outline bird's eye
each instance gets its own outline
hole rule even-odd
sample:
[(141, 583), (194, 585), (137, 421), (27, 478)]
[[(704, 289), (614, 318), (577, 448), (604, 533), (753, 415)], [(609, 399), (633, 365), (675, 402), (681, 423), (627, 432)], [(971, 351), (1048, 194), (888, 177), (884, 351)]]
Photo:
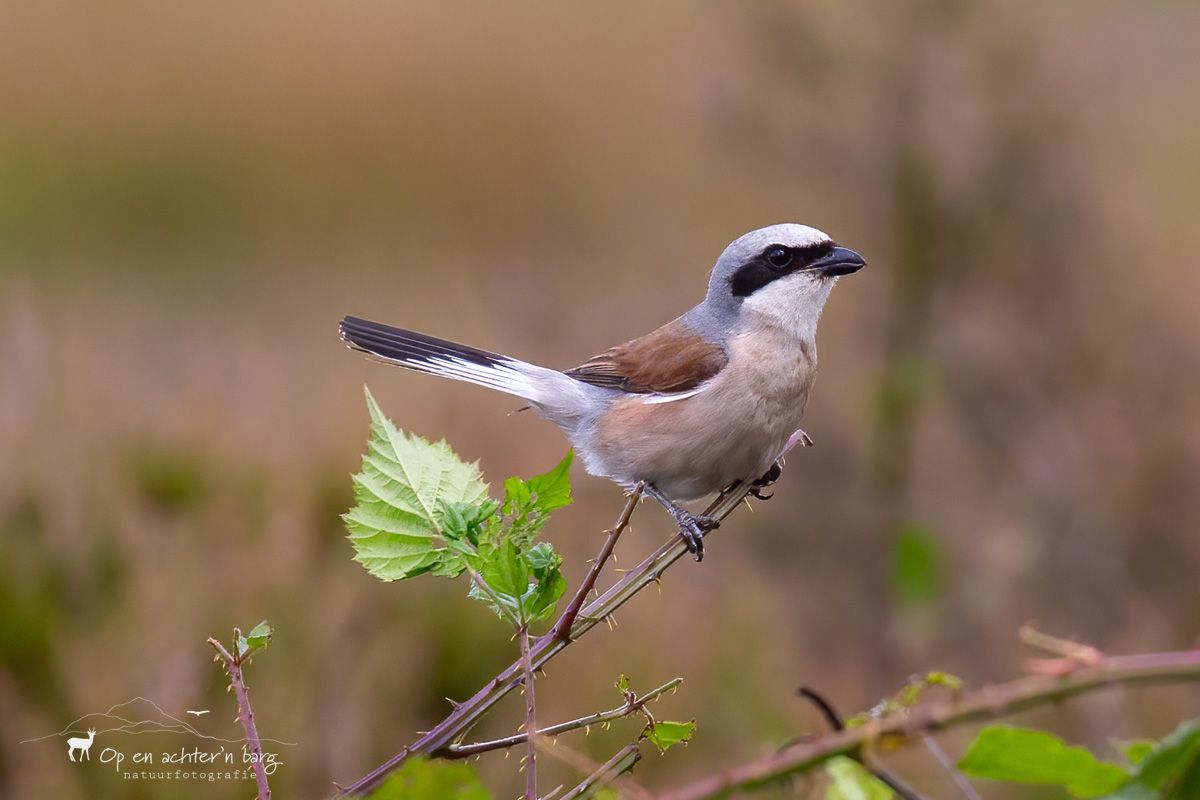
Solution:
[(780, 246), (773, 246), (766, 251), (766, 260), (773, 266), (777, 268), (785, 268), (793, 261), (793, 253), (787, 248)]

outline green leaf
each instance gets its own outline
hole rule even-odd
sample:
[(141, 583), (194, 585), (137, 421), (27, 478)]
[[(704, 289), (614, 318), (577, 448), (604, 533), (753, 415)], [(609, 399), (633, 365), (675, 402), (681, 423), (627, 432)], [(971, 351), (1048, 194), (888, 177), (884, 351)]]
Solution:
[(526, 560), (534, 576), (540, 580), (557, 571), (562, 562), (562, 557), (554, 551), (553, 546), (548, 542), (539, 542), (526, 553)]
[(961, 771), (974, 777), (1028, 784), (1061, 785), (1076, 797), (1097, 797), (1114, 791), (1127, 781), (1128, 775), (1122, 768), (1114, 764), (1098, 760), (1085, 748), (1068, 746), (1058, 737), (1042, 731), (1003, 725), (995, 725), (986, 728), (979, 733), (958, 765)]
[(573, 463), (574, 451), (569, 449), (563, 459), (549, 472), (533, 477), (527, 483), (527, 488), (533, 497), (532, 506), (544, 515), (568, 505), (572, 502), (569, 469)]
[(825, 770), (830, 782), (825, 795), (825, 800), (892, 800), (894, 794), (890, 788), (872, 775), (857, 762), (843, 755), (832, 759), (826, 763)]
[(518, 477), (511, 477), (505, 481), (505, 498), (500, 508), (505, 518), (494, 517), (488, 524), (484, 538), (495, 543), (502, 538), (510, 538), (523, 550), (530, 545), (549, 518), (549, 513), (570, 503), (569, 467), (573, 459), (573, 452), (569, 451), (562, 461), (549, 472), (524, 481)]
[(675, 745), (689, 742), (696, 728), (696, 724), (693, 720), (688, 722), (658, 721), (649, 723), (643, 732), (642, 737), (648, 739), (663, 753)]
[(265, 648), (269, 644), (274, 632), (272, 627), (265, 620), (253, 627), (248, 634), (238, 636), (237, 647), (239, 659), (251, 652)]
[(913, 605), (929, 603), (937, 600), (942, 594), (944, 582), (942, 544), (930, 530), (917, 524), (907, 524), (898, 529), (893, 545), (891, 560), (891, 582), (893, 591), (902, 602)]
[(616, 686), (620, 692), (625, 693), (630, 691), (630, 683), (629, 679), (626, 675), (622, 674), (617, 681)]
[(343, 517), (358, 561), (374, 576), (387, 581), (409, 578), (430, 571), (445, 575), (459, 574), (465, 567), (462, 551), (448, 546), (447, 537), (456, 534), (468, 538), (473, 526), (477, 533), (483, 519), (496, 511), (476, 464), (465, 464), (444, 441), (434, 444), (399, 430), (383, 415), (368, 388), (365, 392), (371, 420), (369, 445), (360, 472), (353, 477), (356, 505)]
[(515, 625), (519, 625), (521, 618), (521, 610), (518, 603), (518, 598), (512, 596), (500, 594), (489, 588), (486, 590), (480, 587), (475, 581), (471, 581), (467, 596), (482, 602), (498, 616)]
[(536, 584), (526, 594), (522, 600), (522, 604), (528, 622), (534, 622), (541, 621), (553, 616), (559, 601), (567, 589), (567, 582), (558, 569), (554, 568), (552, 572), (540, 578)]
[(1152, 789), (1159, 790), (1168, 788), (1177, 781), (1200, 759), (1200, 720), (1193, 720), (1182, 723), (1142, 758), (1130, 782)]
[(382, 785), (368, 796), (370, 800), (490, 800), (490, 796), (479, 780), (473, 768), (467, 764), (444, 761), (432, 761), (419, 756), (408, 760)]
[(520, 598), (528, 591), (530, 574), (524, 558), (512, 541), (505, 541), (498, 547), (484, 555), (481, 571), (482, 578), (496, 593), (514, 598)]

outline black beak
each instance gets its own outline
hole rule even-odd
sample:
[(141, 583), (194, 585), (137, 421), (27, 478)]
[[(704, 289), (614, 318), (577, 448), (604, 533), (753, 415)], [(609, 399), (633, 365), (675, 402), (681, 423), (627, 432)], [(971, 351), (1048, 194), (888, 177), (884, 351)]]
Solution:
[(865, 266), (865, 260), (853, 250), (840, 246), (834, 248), (830, 253), (811, 262), (805, 269), (818, 271), (827, 276), (839, 276), (853, 273)]

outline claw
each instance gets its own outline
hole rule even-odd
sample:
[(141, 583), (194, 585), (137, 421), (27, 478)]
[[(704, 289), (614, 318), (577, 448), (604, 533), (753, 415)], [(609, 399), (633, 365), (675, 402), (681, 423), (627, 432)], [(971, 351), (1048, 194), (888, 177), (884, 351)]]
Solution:
[(689, 553), (693, 554), (697, 562), (702, 561), (704, 556), (703, 538), (706, 533), (720, 526), (720, 521), (713, 517), (694, 515), (689, 512), (681, 510), (681, 512), (676, 518), (681, 536)]
[(680, 506), (658, 490), (653, 483), (646, 482), (643, 487), (646, 494), (659, 502), (668, 511), (678, 527), (680, 535), (689, 553), (693, 554), (698, 562), (702, 560), (704, 555), (703, 537), (708, 532), (720, 526), (720, 521), (713, 517), (693, 514)]

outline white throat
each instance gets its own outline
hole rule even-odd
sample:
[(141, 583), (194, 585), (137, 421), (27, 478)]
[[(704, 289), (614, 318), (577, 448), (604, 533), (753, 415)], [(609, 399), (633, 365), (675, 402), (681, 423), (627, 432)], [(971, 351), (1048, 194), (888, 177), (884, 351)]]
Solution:
[(743, 301), (742, 310), (746, 323), (765, 324), (780, 329), (787, 334), (803, 341), (810, 342), (815, 341), (817, 325), (826, 301), (837, 279), (833, 278), (815, 278), (810, 274), (798, 272), (775, 281), (753, 293)]

